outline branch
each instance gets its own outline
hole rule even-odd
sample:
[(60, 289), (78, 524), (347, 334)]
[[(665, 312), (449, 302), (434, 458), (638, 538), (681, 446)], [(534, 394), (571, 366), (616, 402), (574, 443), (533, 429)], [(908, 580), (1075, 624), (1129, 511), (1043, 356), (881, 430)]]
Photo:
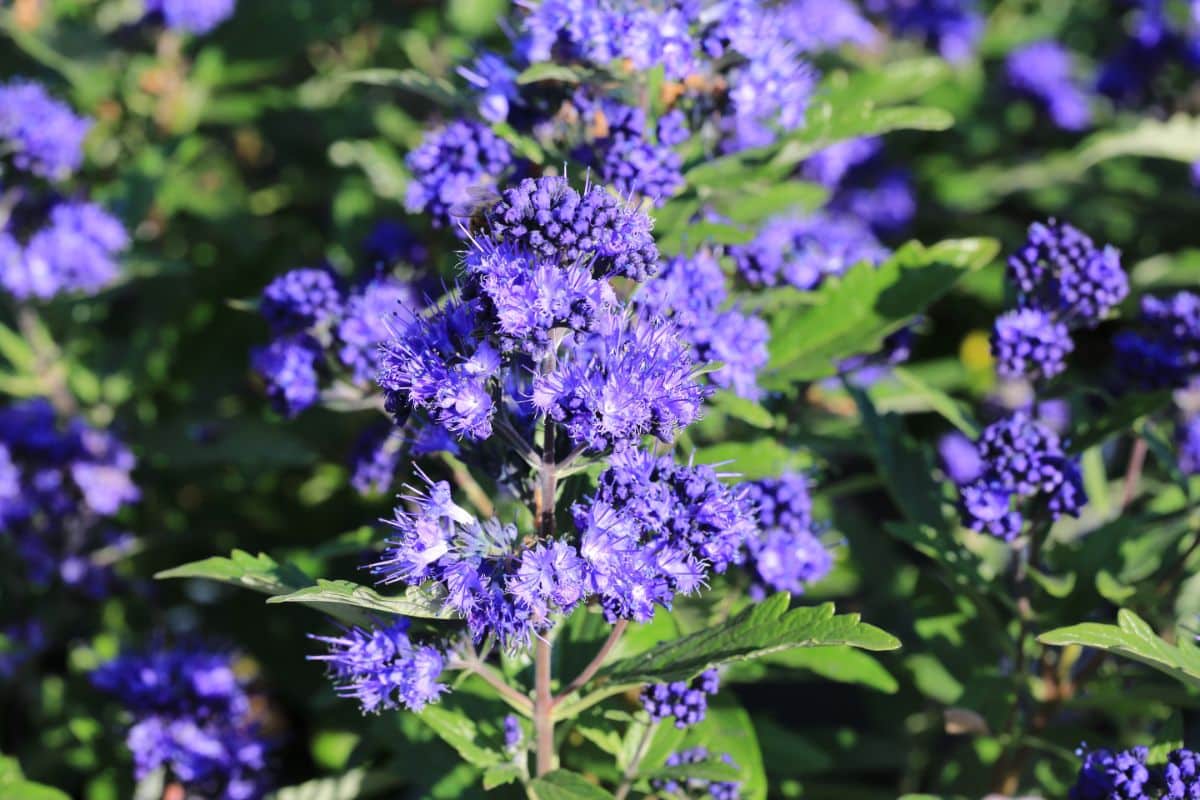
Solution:
[(492, 667), (479, 659), (472, 650), (458, 663), (461, 668), (478, 676), (499, 693), (502, 699), (515, 710), (527, 717), (533, 717), (533, 705), (529, 698), (507, 683), (501, 674)]
[(606, 658), (629, 625), (627, 620), (621, 619), (616, 622), (607, 638), (595, 656), (579, 674), (558, 696), (553, 699), (552, 704), (556, 705), (574, 692), (586, 685), (602, 666)]

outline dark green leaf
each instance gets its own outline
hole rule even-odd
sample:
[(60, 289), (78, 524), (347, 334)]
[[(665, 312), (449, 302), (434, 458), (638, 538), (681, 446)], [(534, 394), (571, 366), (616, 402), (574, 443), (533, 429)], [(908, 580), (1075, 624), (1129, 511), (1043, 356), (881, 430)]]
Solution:
[(1200, 652), (1189, 635), (1180, 636), (1177, 645), (1170, 644), (1155, 634), (1148, 624), (1132, 611), (1123, 609), (1118, 612), (1117, 625), (1085, 623), (1049, 631), (1038, 637), (1040, 642), (1058, 646), (1077, 645), (1097, 648), (1127, 658), (1139, 661), (1184, 683), (1193, 688), (1200, 688)]
[(613, 795), (592, 783), (579, 774), (560, 769), (551, 772), (531, 782), (529, 788), (532, 795), (537, 800), (612, 800)]
[(452, 619), (454, 614), (444, 606), (439, 597), (419, 587), (409, 587), (403, 596), (394, 597), (381, 595), (374, 589), (345, 580), (331, 580), (317, 579), (316, 584), (285, 594), (274, 596), (268, 599), (267, 603), (297, 603), (312, 604), (327, 608), (331, 606), (345, 605), (385, 613), (433, 619)]

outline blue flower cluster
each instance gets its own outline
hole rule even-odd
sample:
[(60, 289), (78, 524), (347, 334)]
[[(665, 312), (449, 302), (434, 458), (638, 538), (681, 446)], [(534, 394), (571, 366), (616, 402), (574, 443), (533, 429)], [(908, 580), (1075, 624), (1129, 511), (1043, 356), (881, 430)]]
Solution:
[(828, 210), (866, 223), (878, 237), (896, 237), (905, 231), (915, 215), (916, 201), (911, 177), (905, 169), (889, 164), (884, 153), (882, 139), (878, 137), (863, 137), (843, 141), (822, 149), (806, 160), (802, 166), (802, 175), (834, 192), (827, 205)]
[(1173, 65), (1193, 68), (1200, 63), (1200, 7), (1191, 2), (1191, 19), (1174, 15), (1168, 3), (1158, 0), (1141, 0), (1128, 4), (1132, 19), (1120, 27), (1127, 32), (1116, 49), (1101, 64), (1095, 84), (1098, 90), (1119, 104), (1133, 104), (1143, 100), (1149, 95), (1156, 78)]
[(1092, 119), (1088, 94), (1075, 78), (1070, 53), (1061, 45), (1051, 40), (1040, 40), (1017, 48), (1008, 55), (1006, 67), (1009, 84), (1019, 92), (1033, 99), (1044, 107), (1055, 125), (1062, 129), (1073, 131), (1086, 128)]
[(889, 250), (880, 243), (867, 225), (853, 217), (832, 213), (818, 212), (810, 215), (776, 217), (767, 221), (751, 243), (730, 247), (731, 253), (742, 278), (752, 286), (767, 286), (790, 285), (802, 290), (815, 290), (829, 277), (842, 275), (853, 266), (863, 263), (877, 266), (890, 255)]
[(670, 458), (628, 448), (614, 453), (608, 469), (599, 477), (596, 494), (574, 508), (575, 524), (580, 533), (580, 552), (589, 569), (589, 589), (599, 598), (608, 618), (649, 621), (657, 604), (669, 608), (674, 593), (692, 594), (705, 584), (708, 569), (718, 573), (744, 562), (746, 542), (757, 530), (745, 487), (730, 489), (709, 466), (678, 466)]
[(160, 17), (168, 28), (198, 35), (206, 34), (233, 15), (236, 7), (236, 0), (145, 0), (145, 11), (147, 16)]
[(271, 746), (261, 730), (247, 681), (238, 674), (234, 657), (227, 652), (191, 642), (170, 648), (155, 645), (143, 651), (126, 653), (94, 670), (91, 683), (120, 701), (134, 720), (125, 740), (134, 757), (135, 776), (138, 780), (161, 768), (166, 768), (168, 780), (181, 782), (191, 795), (228, 800), (256, 800), (267, 790), (267, 764)]
[(0, 544), (11, 546), (33, 582), (42, 586), (55, 581), (97, 597), (107, 592), (112, 580), (111, 561), (93, 557), (101, 548), (118, 554), (130, 546), (130, 537), (112, 526), (112, 518), (123, 508), (137, 501), (140, 495), (131, 475), (136, 462), (131, 452), (110, 432), (94, 428), (78, 418), (62, 426), (49, 402), (38, 398), (0, 409), (0, 532)]
[(729, 294), (717, 254), (705, 248), (690, 257), (678, 256), (667, 261), (658, 275), (644, 285), (633, 299), (640, 313), (670, 318), (680, 330), (683, 339), (691, 345), (693, 358), (699, 363), (721, 362), (724, 366), (708, 375), (710, 381), (718, 387), (730, 389), (742, 397), (757, 399), (763, 394), (757, 384), (757, 375), (767, 364), (769, 331), (765, 321), (729, 305)]
[(1176, 430), (1176, 441), (1179, 454), (1178, 463), (1180, 470), (1186, 475), (1200, 475), (1200, 412), (1193, 412), (1179, 423)]
[(758, 522), (758, 533), (747, 540), (751, 570), (754, 582), (751, 593), (757, 597), (765, 596), (767, 589), (798, 594), (803, 592), (806, 585), (820, 580), (832, 569), (833, 556), (822, 543), (813, 520), (808, 478), (801, 473), (789, 472), (777, 478), (762, 479), (749, 483), (747, 499), (755, 509)]
[(1192, 800), (1200, 796), (1200, 756), (1185, 748), (1175, 750), (1168, 754), (1165, 765), (1148, 765), (1149, 750), (1142, 745), (1127, 750), (1115, 752), (1104, 748), (1088, 751), (1082, 748), (1078, 752), (1083, 760), (1075, 783), (1070, 790), (1069, 800)]
[(0, 285), (17, 300), (46, 300), (63, 293), (94, 293), (113, 283), (119, 272), (117, 256), (129, 246), (129, 238), (121, 222), (98, 205), (80, 199), (63, 199), (57, 188), (44, 185), (48, 181), (57, 183), (68, 178), (83, 164), (82, 144), (92, 122), (74, 114), (68, 106), (50, 96), (41, 85), (25, 79), (0, 84), (0, 166), (7, 160), (13, 168), (13, 174), (26, 180), (6, 185), (0, 196)]
[(695, 725), (704, 719), (707, 709), (707, 698), (718, 693), (720, 686), (719, 675), (715, 669), (710, 669), (701, 674), (692, 684), (684, 681), (673, 682), (668, 684), (650, 684), (643, 688), (640, 699), (643, 708), (649, 715), (652, 722), (660, 722), (672, 716), (675, 720), (675, 727), (682, 729)]
[(403, 707), (416, 712), (436, 699), (448, 688), (437, 681), (446, 664), (445, 654), (433, 645), (415, 643), (410, 639), (408, 619), (401, 617), (390, 623), (365, 629), (358, 627), (348, 628), (338, 636), (310, 636), (327, 646), (327, 652), (308, 658), (326, 663), (340, 696), (357, 700), (365, 714)]
[(356, 444), (350, 460), (351, 469), (350, 484), (360, 494), (366, 496), (381, 496), (387, 493), (391, 488), (404, 453), (405, 438), (399, 429), (385, 423), (365, 429)]
[[(703, 778), (669, 779), (652, 779), (652, 785), (655, 791), (666, 797), (691, 799), (708, 798), (712, 800), (737, 800), (741, 795), (741, 783), (729, 781), (712, 781)], [(691, 764), (699, 764), (712, 760), (714, 755), (702, 746), (692, 748), (672, 753), (665, 762), (666, 767), (678, 767)], [(720, 761), (736, 769), (738, 765), (727, 752), (719, 755)]]
[(685, 140), (688, 134), (681, 116), (663, 117), (657, 141), (649, 135), (645, 110), (606, 99), (598, 103), (589, 103), (581, 92), (576, 94), (576, 103), (584, 112), (590, 139), (588, 146), (577, 148), (576, 153), (582, 162), (596, 169), (600, 180), (614, 187), (622, 196), (647, 198), (657, 205), (661, 205), (683, 188), (682, 157), (671, 148), (681, 135)]
[(1182, 291), (1164, 298), (1146, 295), (1142, 298), (1139, 318), (1136, 329), (1119, 332), (1114, 341), (1119, 369), (1123, 379), (1137, 386), (1150, 389), (1171, 388), (1185, 388), (1200, 372), (1200, 294)]
[(978, 8), (976, 0), (866, 0), (865, 5), (870, 12), (881, 15), (896, 33), (902, 36), (920, 39), (928, 46), (935, 49), (948, 61), (961, 62), (970, 57), (983, 33), (984, 17)]
[(1057, 434), (1025, 412), (1019, 411), (988, 426), (975, 444), (983, 466), (981, 477), (960, 487), (962, 519), (966, 527), (1011, 541), (1021, 532), (1026, 515), (1054, 520), (1065, 514), (1076, 516), (1087, 501), (1077, 461), (1067, 455)]
[(1004, 378), (1048, 379), (1060, 374), (1066, 368), (1066, 357), (1074, 348), (1071, 329), (1095, 327), (1128, 293), (1128, 280), (1121, 266), (1119, 252), (1109, 245), (1098, 249), (1088, 236), (1072, 226), (1052, 220), (1030, 226), (1027, 241), (1008, 259), (1008, 277), (1018, 292), (1018, 308), (997, 318), (991, 341), (992, 351), (997, 361), (997, 372)]
[(348, 291), (329, 268), (318, 267), (294, 269), (274, 279), (263, 291), (259, 309), (271, 328), (274, 339), (251, 354), (252, 366), (264, 382), (269, 400), (278, 412), (292, 418), (314, 404), (319, 399), (322, 374), (333, 374), (358, 387), (370, 386), (380, 365), (380, 344), (391, 336), (390, 319), (400, 312), (417, 308), (416, 294), (409, 285), (373, 268), (370, 277)]
[(428, 134), (419, 147), (411, 151), (406, 158), (406, 165), (412, 174), (405, 200), (406, 209), (412, 213), (428, 213), (435, 227), (460, 225), (471, 215), (470, 207), (477, 194), (493, 185), (513, 165), (513, 155), (510, 146), (485, 125), (471, 121), (459, 120)]

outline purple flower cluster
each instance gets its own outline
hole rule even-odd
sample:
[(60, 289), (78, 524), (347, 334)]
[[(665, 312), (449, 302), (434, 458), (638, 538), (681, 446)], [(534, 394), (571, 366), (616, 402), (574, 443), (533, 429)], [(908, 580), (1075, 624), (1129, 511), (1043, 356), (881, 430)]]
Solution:
[[(604, 125), (593, 124), (591, 128), (603, 130), (604, 135), (597, 135), (581, 153), (583, 162), (596, 169), (601, 180), (615, 188), (622, 196), (648, 198), (659, 207), (683, 188), (682, 157), (672, 149), (671, 142), (652, 140), (648, 134), (645, 113), (642, 109), (611, 102), (602, 102), (591, 113), (602, 115)], [(679, 133), (678, 129), (668, 127), (668, 138)], [(674, 118), (667, 125), (678, 125), (678, 120)]]
[(999, 374), (1006, 378), (1048, 379), (1060, 374), (1066, 367), (1065, 358), (1075, 348), (1070, 329), (1095, 327), (1128, 293), (1128, 280), (1121, 267), (1119, 251), (1109, 245), (1098, 249), (1090, 238), (1071, 225), (1052, 220), (1031, 225), (1026, 243), (1008, 259), (1008, 276), (1018, 293), (1018, 309), (1000, 316), (995, 323), (991, 343)]
[(46, 300), (63, 293), (79, 292), (92, 294), (111, 284), (120, 272), (116, 256), (129, 246), (129, 238), (121, 222), (99, 206), (87, 202), (65, 201), (52, 206), (45, 225), (34, 232), (22, 246), (16, 238), (0, 229), (0, 284), (18, 300), (37, 299)]
[(852, 266), (862, 263), (878, 265), (891, 254), (875, 237), (869, 228), (857, 219), (842, 215), (819, 212), (810, 215), (776, 217), (765, 223), (754, 240), (747, 244), (731, 247), (731, 253), (741, 276), (752, 286), (773, 286), (788, 284), (802, 290), (815, 290), (829, 277), (842, 275)]
[(45, 179), (60, 180), (70, 176), (80, 167), (83, 159), (82, 144), (91, 126), (91, 120), (75, 115), (67, 105), (51, 97), (41, 85), (31, 80), (17, 79), (0, 85), (0, 151), (17, 169)]
[(350, 484), (360, 494), (366, 496), (384, 495), (391, 489), (403, 454), (405, 441), (401, 431), (386, 423), (368, 429), (360, 436), (350, 460), (351, 468)]
[(615, 452), (607, 470), (601, 474), (595, 495), (573, 508), (575, 524), (580, 534), (580, 552), (589, 569), (589, 592), (598, 596), (609, 619), (650, 620), (656, 604), (669, 608), (675, 593), (691, 594), (705, 584), (708, 569), (722, 574), (730, 565), (742, 564), (747, 540), (757, 531), (745, 489), (726, 486), (710, 466), (680, 466), (668, 458), (628, 448)]
[(233, 15), (236, 7), (236, 0), (145, 0), (145, 11), (148, 16), (159, 15), (168, 28), (198, 35), (206, 34)]
[(393, 622), (367, 629), (356, 627), (345, 629), (340, 636), (310, 636), (328, 647), (326, 653), (308, 657), (326, 663), (340, 696), (355, 699), (366, 714), (402, 707), (415, 712), (438, 699), (448, 688), (437, 681), (445, 666), (445, 654), (434, 645), (413, 643), (408, 633), (410, 624), (406, 618), (398, 618)]
[(493, 186), (514, 162), (510, 146), (485, 125), (470, 121), (455, 121), (440, 130), (429, 133), (420, 145), (408, 154), (405, 163), (412, 174), (405, 201), (406, 209), (413, 213), (428, 213), (435, 227), (453, 226), (470, 215), (469, 205), (473, 199), (473, 192)]
[(720, 362), (724, 365), (707, 376), (718, 387), (731, 389), (742, 397), (757, 399), (762, 395), (757, 383), (757, 374), (767, 365), (769, 330), (764, 320), (728, 306), (729, 294), (717, 255), (710, 250), (701, 250), (691, 257), (678, 256), (666, 262), (658, 275), (644, 286), (633, 299), (640, 313), (670, 318), (680, 330), (681, 337), (691, 345), (693, 358), (697, 363)]
[(896, 33), (902, 36), (920, 39), (929, 47), (936, 49), (942, 57), (952, 62), (962, 62), (971, 56), (983, 31), (984, 19), (977, 7), (976, 0), (866, 0), (865, 6), (870, 12), (881, 15)]
[(1200, 412), (1194, 412), (1178, 423), (1176, 431), (1176, 442), (1179, 454), (1178, 463), (1180, 470), (1186, 475), (1200, 475)]
[(1132, 11), (1132, 19), (1122, 27), (1128, 32), (1113, 53), (1101, 64), (1096, 80), (1096, 89), (1118, 103), (1133, 104), (1144, 99), (1150, 92), (1156, 78), (1174, 64), (1193, 69), (1200, 60), (1200, 15), (1192, 2), (1191, 20), (1181, 25), (1182, 19), (1172, 14), (1168, 4), (1160, 0), (1140, 0), (1126, 4)]
[(105, 593), (112, 580), (111, 567), (93, 560), (94, 552), (107, 547), (118, 553), (128, 546), (128, 537), (112, 527), (111, 520), (122, 508), (139, 500), (140, 493), (130, 477), (136, 462), (131, 452), (110, 432), (90, 427), (80, 419), (61, 426), (49, 402), (39, 399), (19, 403), (0, 410), (0, 521), (4, 536), (25, 566), (30, 580), (38, 585), (57, 581), (96, 597)]
[(1067, 456), (1057, 434), (1025, 412), (1019, 411), (986, 427), (975, 446), (984, 467), (981, 476), (960, 487), (962, 517), (966, 526), (1009, 541), (1020, 533), (1025, 517), (1022, 511), (1054, 521), (1064, 514), (1076, 516), (1087, 501), (1077, 461)]
[(802, 175), (834, 191), (827, 205), (828, 210), (866, 223), (876, 235), (892, 237), (903, 233), (915, 215), (916, 201), (911, 178), (906, 170), (889, 165), (883, 153), (883, 143), (881, 137), (864, 137), (842, 141), (820, 150), (803, 163)]
[[(702, 778), (670, 779), (652, 779), (652, 785), (656, 792), (671, 798), (711, 798), (711, 800), (737, 800), (740, 796), (741, 783), (728, 781), (712, 781)], [(666, 767), (679, 767), (691, 764), (700, 764), (711, 760), (713, 756), (705, 747), (699, 746), (672, 753), (666, 760)], [(719, 755), (719, 760), (736, 769), (738, 765), (728, 753)]]
[(769, 590), (802, 593), (806, 585), (822, 579), (832, 569), (833, 557), (820, 540), (812, 518), (812, 508), (808, 478), (801, 473), (786, 473), (779, 477), (763, 479), (749, 483), (747, 499), (755, 509), (758, 523), (758, 534), (747, 538), (747, 543), (754, 582), (753, 595), (761, 597)]
[(707, 698), (711, 695), (716, 695), (720, 686), (719, 676), (715, 668), (704, 672), (692, 683), (681, 681), (664, 684), (650, 684), (643, 688), (640, 698), (641, 704), (650, 717), (652, 722), (659, 722), (674, 716), (676, 727), (682, 729), (695, 725), (704, 719), (707, 709)]
[(1076, 752), (1082, 757), (1082, 763), (1075, 783), (1070, 790), (1069, 800), (1191, 800), (1200, 796), (1200, 756), (1185, 748), (1175, 750), (1168, 754), (1166, 763), (1159, 766), (1148, 765), (1149, 750), (1142, 745), (1122, 751), (1114, 752), (1104, 748), (1088, 751), (1083, 748)]
[(1119, 333), (1114, 341), (1117, 353), (1117, 361), (1123, 378), (1133, 384), (1150, 389), (1186, 387), (1200, 372), (1200, 294), (1182, 291), (1168, 297), (1143, 296), (1137, 328)]
[(191, 794), (225, 800), (254, 800), (265, 793), (269, 744), (259, 728), (246, 681), (238, 675), (232, 654), (195, 644), (187, 644), (168, 649), (160, 646), (124, 654), (100, 667), (91, 675), (94, 686), (120, 700), (134, 720), (125, 740), (134, 757), (135, 776), (138, 780), (160, 768), (166, 768), (168, 779), (182, 783)]
[(1035, 100), (1044, 107), (1055, 124), (1061, 129), (1073, 131), (1085, 128), (1092, 121), (1088, 95), (1074, 77), (1070, 52), (1053, 40), (1041, 40), (1023, 46), (1009, 53), (1006, 64), (1008, 81), (1015, 90)]
[(276, 278), (264, 288), (259, 308), (276, 338), (251, 353), (252, 366), (264, 382), (269, 400), (278, 413), (293, 417), (314, 404), (319, 398), (321, 375), (340, 368), (352, 384), (365, 385), (372, 381), (380, 365), (380, 345), (391, 336), (390, 320), (399, 312), (416, 308), (415, 295), (409, 286), (384, 274), (373, 277), (347, 292), (329, 268), (317, 267), (292, 270)]

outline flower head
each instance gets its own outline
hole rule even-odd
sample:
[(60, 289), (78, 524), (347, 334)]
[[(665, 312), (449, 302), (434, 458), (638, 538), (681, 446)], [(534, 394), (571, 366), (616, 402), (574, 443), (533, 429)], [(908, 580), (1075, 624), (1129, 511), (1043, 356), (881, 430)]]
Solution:
[(145, 8), (147, 15), (160, 14), (168, 28), (198, 35), (206, 34), (233, 15), (236, 7), (236, 0), (145, 0)]
[(1128, 294), (1128, 281), (1121, 267), (1119, 251), (1109, 245), (1098, 249), (1089, 237), (1069, 224), (1052, 221), (1030, 225), (1027, 242), (1008, 259), (1008, 275), (1019, 291), (1022, 306), (1042, 309), (1068, 324), (1087, 327), (1095, 325)]
[(325, 661), (341, 696), (356, 699), (365, 713), (372, 713), (402, 707), (417, 712), (449, 689), (437, 681), (445, 666), (445, 655), (437, 647), (413, 643), (408, 634), (409, 624), (407, 618), (399, 618), (386, 626), (348, 628), (339, 636), (310, 636), (328, 647), (324, 654), (309, 656), (312, 660)]
[(992, 352), (997, 362), (997, 372), (1004, 378), (1050, 378), (1064, 371), (1066, 357), (1075, 348), (1066, 324), (1055, 320), (1049, 313), (1035, 308), (1023, 308), (1006, 313), (997, 318), (991, 341)]
[(30, 80), (17, 79), (0, 85), (0, 151), (6, 151), (16, 168), (46, 179), (59, 180), (68, 177), (80, 167), (83, 159), (82, 144), (92, 124), (90, 120), (76, 115), (67, 105), (51, 97), (40, 84)]
[(1009, 54), (1006, 64), (1008, 80), (1015, 89), (1033, 98), (1043, 105), (1056, 125), (1066, 130), (1079, 130), (1087, 126), (1091, 118), (1087, 95), (1073, 77), (1070, 53), (1058, 43), (1050, 40), (1041, 40), (1022, 46)]
[(455, 224), (456, 219), (470, 215), (463, 207), (472, 201), (472, 192), (492, 186), (513, 163), (513, 155), (508, 144), (494, 134), (489, 127), (472, 121), (455, 121), (440, 130), (428, 134), (419, 147), (409, 153), (405, 162), (412, 174), (405, 201), (407, 211), (414, 213), (428, 213), (434, 225), (440, 227)]
[(279, 413), (289, 417), (294, 417), (315, 403), (319, 394), (318, 376), (317, 369), (322, 357), (319, 343), (306, 333), (277, 339), (266, 346), (255, 350), (252, 355), (252, 366), (266, 384), (267, 395), (273, 408)]
[(263, 291), (260, 306), (260, 312), (276, 334), (293, 333), (308, 330), (329, 321), (342, 312), (343, 297), (335, 275), (328, 268), (302, 268), (289, 271), (271, 281)]
[(0, 266), (6, 267), (0, 274), (0, 282), (17, 299), (49, 299), (61, 293), (78, 292), (94, 294), (115, 281), (120, 270), (115, 256), (129, 246), (128, 236), (121, 222), (97, 205), (85, 202), (67, 201), (53, 205), (46, 225), (35, 232), (23, 248), (0, 232)]

